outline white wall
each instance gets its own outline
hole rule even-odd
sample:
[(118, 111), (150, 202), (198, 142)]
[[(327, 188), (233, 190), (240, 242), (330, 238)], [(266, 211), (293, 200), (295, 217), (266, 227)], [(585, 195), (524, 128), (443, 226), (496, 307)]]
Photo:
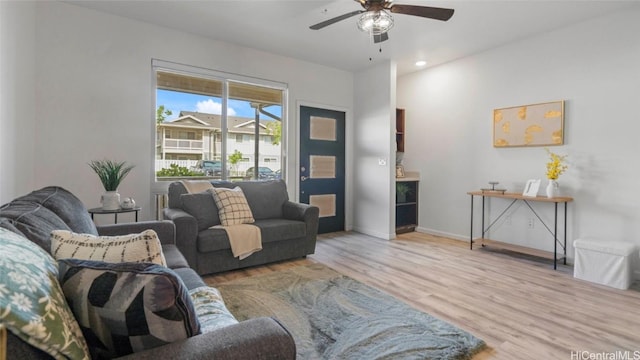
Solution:
[(23, 194), (33, 189), (34, 181), (34, 147), (33, 135), (35, 131), (35, 105), (36, 101), (35, 84), (35, 3), (29, 2), (14, 2), (0, 1), (0, 60), (0, 205), (14, 198), (14, 194)]
[[(546, 186), (545, 167), (547, 155), (543, 147), (515, 148), (492, 148), (492, 110), (497, 108), (565, 99), (565, 145), (549, 148), (554, 152), (568, 155), (569, 170), (559, 178), (562, 193), (576, 199), (569, 207), (569, 242), (578, 237), (595, 236), (607, 241), (628, 241), (640, 245), (640, 193), (637, 180), (640, 176), (637, 157), (640, 152), (638, 108), (640, 97), (640, 42), (636, 36), (640, 31), (640, 9), (603, 17), (531, 38), (431, 69), (401, 77), (398, 84), (398, 107), (406, 108), (407, 134), (404, 167), (421, 171), (419, 230), (469, 240), (469, 197), (466, 192), (488, 186), (487, 181), (496, 180), (510, 191), (521, 192), (527, 179), (541, 178)], [(533, 231), (526, 228), (526, 219), (532, 216), (521, 205), (512, 215), (512, 224), (501, 223), (491, 237), (545, 249), (552, 249), (553, 241), (539, 223)], [(537, 206), (548, 220), (552, 218), (553, 209)], [(500, 205), (494, 203), (492, 216), (496, 216)], [(569, 246), (569, 256), (573, 258), (573, 248)]]
[[(35, 17), (29, 14), (10, 21), (10, 37), (24, 29), (23, 40), (35, 35), (35, 51), (22, 50), (10, 66), (2, 66), (3, 73), (18, 70), (18, 75), (25, 75), (27, 80), (14, 105), (2, 113), (3, 147), (0, 164), (8, 164), (15, 185), (2, 186), (2, 200), (6, 201), (39, 187), (55, 184), (69, 189), (89, 207), (98, 206), (98, 199), (103, 190), (96, 176), (87, 165), (90, 160), (106, 158), (127, 161), (137, 166), (124, 181), (119, 190), (122, 195), (133, 197), (144, 207), (141, 219), (152, 219), (151, 184), (153, 157), (153, 120), (154, 116), (151, 62), (154, 58), (288, 83), (289, 87), (289, 121), (287, 141), (287, 160), (292, 169), (296, 167), (297, 157), (294, 140), (297, 133), (296, 102), (305, 100), (347, 109), (353, 109), (353, 74), (347, 72), (216, 41), (59, 2), (37, 2)], [(4, 138), (22, 130), (29, 141), (9, 143), (9, 151), (5, 152)], [(37, 119), (36, 125), (18, 124), (23, 114)], [(289, 174), (291, 197), (297, 196), (294, 174)], [(36, 87), (35, 101), (29, 83), (34, 67)], [(5, 16), (3, 10), (3, 62), (5, 58)], [(34, 155), (28, 150), (35, 141)], [(12, 42), (17, 49), (19, 38)], [(25, 153), (19, 152), (23, 147), (27, 148)]]
[[(354, 230), (359, 232), (386, 239), (395, 238), (395, 192), (391, 191), (395, 183), (395, 157), (391, 158), (390, 154), (395, 154), (395, 125), (396, 67), (395, 63), (384, 62), (355, 74), (354, 152), (354, 164), (353, 168), (354, 184)], [(386, 164), (380, 165), (380, 160)]]

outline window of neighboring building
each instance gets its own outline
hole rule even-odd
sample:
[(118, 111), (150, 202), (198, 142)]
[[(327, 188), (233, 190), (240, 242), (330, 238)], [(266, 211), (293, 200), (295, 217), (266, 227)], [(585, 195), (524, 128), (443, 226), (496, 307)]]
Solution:
[[(174, 180), (172, 169), (186, 167), (193, 176), (228, 179), (259, 178), (247, 169), (270, 166), (274, 172), (279, 170), (282, 158), (282, 130), (285, 118), (286, 85), (278, 83), (154, 60), (153, 65), (156, 82), (156, 160), (155, 169), (158, 180)], [(206, 168), (198, 160), (218, 161), (219, 166)], [(184, 172), (174, 171), (184, 177)]]

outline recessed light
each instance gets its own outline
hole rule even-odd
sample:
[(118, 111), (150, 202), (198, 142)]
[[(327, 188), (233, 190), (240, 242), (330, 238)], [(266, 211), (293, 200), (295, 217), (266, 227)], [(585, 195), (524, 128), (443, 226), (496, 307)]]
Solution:
[(418, 66), (424, 66), (426, 65), (426, 61), (422, 60), (418, 61), (416, 61), (415, 65)]

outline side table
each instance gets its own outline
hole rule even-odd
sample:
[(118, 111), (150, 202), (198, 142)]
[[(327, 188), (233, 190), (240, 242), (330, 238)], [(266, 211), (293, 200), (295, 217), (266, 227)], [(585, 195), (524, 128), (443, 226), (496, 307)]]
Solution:
[(124, 209), (126, 208), (120, 208), (116, 210), (105, 210), (100, 207), (96, 208), (88, 209), (88, 211), (91, 215), (93, 221), (95, 214), (114, 214), (114, 221), (116, 225), (118, 222), (118, 214), (125, 213), (135, 212), (135, 222), (138, 222), (138, 214), (142, 207), (136, 206), (137, 207), (130, 208)]

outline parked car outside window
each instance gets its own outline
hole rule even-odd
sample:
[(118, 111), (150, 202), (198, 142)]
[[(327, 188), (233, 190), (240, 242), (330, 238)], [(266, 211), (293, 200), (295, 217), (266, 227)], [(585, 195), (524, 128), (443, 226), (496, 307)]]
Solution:
[[(277, 178), (277, 174), (271, 169), (267, 167), (258, 167), (258, 175), (256, 178), (259, 180), (266, 180), (275, 179)], [(250, 167), (246, 172), (246, 178), (250, 179), (254, 179), (255, 167)]]
[(222, 176), (222, 165), (221, 161), (211, 160), (199, 160), (193, 168), (192, 170), (195, 171), (202, 172), (206, 176), (215, 176), (219, 177)]

